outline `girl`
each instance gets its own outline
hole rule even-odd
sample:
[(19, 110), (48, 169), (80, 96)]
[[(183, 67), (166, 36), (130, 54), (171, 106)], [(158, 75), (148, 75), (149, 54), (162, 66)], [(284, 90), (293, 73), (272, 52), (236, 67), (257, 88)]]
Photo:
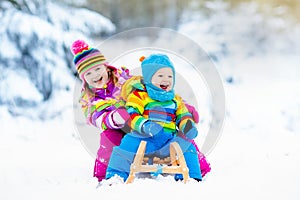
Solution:
[(72, 45), (71, 50), (74, 56), (74, 61), (79, 77), (82, 82), (82, 88), (80, 102), (88, 123), (101, 129), (100, 145), (95, 162), (94, 171), (94, 177), (97, 177), (99, 182), (104, 179), (108, 163), (113, 147), (119, 145), (124, 133), (120, 128), (124, 128), (126, 120), (129, 119), (128, 113), (124, 107), (124, 101), (117, 98), (119, 95), (122, 84), (130, 77), (127, 69), (123, 68), (119, 70), (107, 63), (105, 58), (101, 52), (97, 49), (89, 47), (83, 40), (77, 40)]

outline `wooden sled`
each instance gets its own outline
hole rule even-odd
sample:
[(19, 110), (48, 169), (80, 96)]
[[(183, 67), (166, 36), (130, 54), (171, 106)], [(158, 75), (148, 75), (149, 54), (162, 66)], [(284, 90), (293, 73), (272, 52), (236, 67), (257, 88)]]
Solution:
[[(157, 173), (158, 171), (161, 173), (178, 174), (182, 174), (184, 183), (186, 183), (189, 177), (188, 173), (189, 171), (181, 149), (178, 143), (173, 141), (170, 145), (170, 157), (167, 158), (162, 160), (158, 158), (149, 159), (149, 158), (144, 156), (146, 147), (146, 141), (141, 141), (133, 162), (131, 165), (130, 169), (130, 173), (128, 178), (126, 182), (126, 184), (131, 183), (134, 181), (135, 175), (136, 173), (141, 172), (148, 172)], [(149, 163), (150, 160), (150, 165)]]

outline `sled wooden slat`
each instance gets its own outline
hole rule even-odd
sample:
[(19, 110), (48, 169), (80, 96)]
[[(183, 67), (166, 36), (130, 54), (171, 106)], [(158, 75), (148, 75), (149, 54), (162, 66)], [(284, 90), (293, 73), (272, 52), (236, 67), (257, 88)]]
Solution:
[(127, 184), (133, 182), (135, 177), (135, 174), (141, 172), (154, 172), (160, 171), (161, 173), (178, 174), (182, 174), (184, 183), (188, 180), (189, 176), (188, 174), (189, 170), (187, 166), (181, 149), (178, 143), (174, 142), (170, 144), (170, 157), (169, 157), (165, 159), (153, 158), (153, 163), (155, 164), (150, 165), (148, 164), (149, 158), (145, 157), (146, 141), (141, 141), (133, 162), (131, 165), (130, 169), (130, 173), (128, 178), (126, 182)]

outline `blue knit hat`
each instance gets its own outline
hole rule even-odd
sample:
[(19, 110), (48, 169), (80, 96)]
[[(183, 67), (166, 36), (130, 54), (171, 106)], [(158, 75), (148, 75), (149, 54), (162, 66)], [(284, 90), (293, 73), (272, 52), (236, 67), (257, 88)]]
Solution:
[(167, 67), (171, 68), (173, 72), (173, 83), (175, 83), (175, 70), (173, 65), (167, 55), (161, 54), (153, 54), (145, 58), (143, 56), (140, 60), (142, 61), (141, 65), (143, 78), (145, 84), (151, 84), (151, 81), (152, 77), (159, 69)]

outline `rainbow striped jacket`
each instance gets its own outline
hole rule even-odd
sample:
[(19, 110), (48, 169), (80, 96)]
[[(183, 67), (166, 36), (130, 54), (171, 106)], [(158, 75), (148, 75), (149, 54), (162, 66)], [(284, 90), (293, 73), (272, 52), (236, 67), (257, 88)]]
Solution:
[(187, 120), (193, 120), (192, 116), (186, 107), (184, 102), (180, 96), (176, 94), (172, 100), (165, 102), (161, 102), (154, 100), (150, 98), (146, 90), (144, 85), (134, 86), (140, 89), (135, 90), (128, 96), (127, 101), (125, 105), (127, 110), (131, 117), (130, 127), (134, 130), (140, 133), (142, 132), (142, 126), (147, 120), (151, 120), (163, 126), (165, 132), (171, 132), (176, 135), (177, 129), (182, 130), (183, 126), (186, 124)]

